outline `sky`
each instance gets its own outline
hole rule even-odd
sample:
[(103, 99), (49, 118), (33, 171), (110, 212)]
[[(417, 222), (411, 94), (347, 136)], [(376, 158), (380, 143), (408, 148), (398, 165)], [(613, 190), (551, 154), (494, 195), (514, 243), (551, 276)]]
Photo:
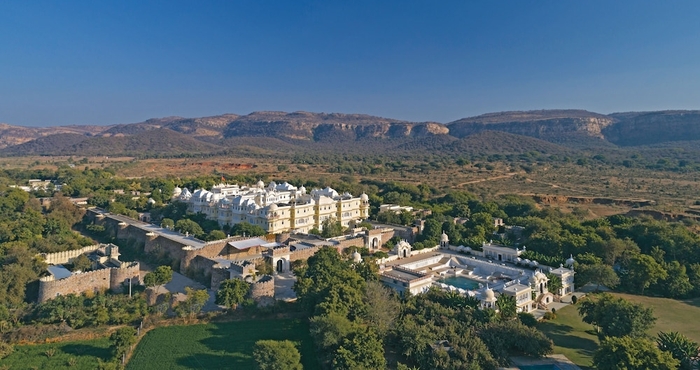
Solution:
[(246, 114), (260, 110), (362, 113), (405, 120), (446, 122), (495, 111), (573, 108), (603, 113), (676, 109), (700, 109), (700, 1), (412, 1), (267, 1), (263, 0), (241, 1), (0, 1), (0, 122), (22, 126), (95, 125), (140, 122), (150, 118), (170, 116), (197, 117), (227, 113)]

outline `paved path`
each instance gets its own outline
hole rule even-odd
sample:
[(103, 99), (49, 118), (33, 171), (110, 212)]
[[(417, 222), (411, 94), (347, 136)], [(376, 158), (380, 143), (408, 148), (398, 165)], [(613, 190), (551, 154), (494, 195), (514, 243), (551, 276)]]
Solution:
[(296, 282), (296, 278), (292, 272), (285, 272), (283, 273), (277, 273), (274, 275), (275, 283), (275, 299), (289, 301), (296, 300), (296, 295), (292, 288), (295, 282)]

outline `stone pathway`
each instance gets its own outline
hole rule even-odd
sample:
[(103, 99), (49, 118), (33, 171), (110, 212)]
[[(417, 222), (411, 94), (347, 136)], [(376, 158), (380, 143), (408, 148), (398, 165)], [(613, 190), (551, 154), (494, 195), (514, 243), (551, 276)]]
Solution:
[(296, 278), (292, 272), (286, 272), (282, 273), (277, 273), (274, 275), (275, 283), (275, 299), (279, 300), (290, 301), (296, 300), (296, 295), (292, 288), (295, 282), (296, 282)]

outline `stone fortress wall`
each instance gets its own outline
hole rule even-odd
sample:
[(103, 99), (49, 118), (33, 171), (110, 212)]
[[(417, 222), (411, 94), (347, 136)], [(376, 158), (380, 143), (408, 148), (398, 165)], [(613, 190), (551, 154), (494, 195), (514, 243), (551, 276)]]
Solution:
[(97, 291), (110, 290), (115, 293), (122, 293), (124, 290), (124, 285), (131, 278), (133, 284), (139, 284), (139, 271), (140, 267), (138, 262), (124, 263), (120, 268), (106, 268), (83, 273), (75, 274), (65, 278), (56, 280), (53, 276), (48, 276), (40, 278), (39, 283), (39, 289), (38, 302), (41, 303), (60, 295), (74, 294), (78, 294), (89, 291)]
[(99, 244), (95, 245), (87, 246), (80, 249), (74, 250), (57, 252), (53, 253), (41, 253), (40, 255), (44, 260), (48, 264), (54, 265), (71, 263), (73, 259), (83, 254), (92, 252), (106, 246), (106, 244)]
[(251, 287), (249, 293), (249, 297), (253, 299), (257, 303), (261, 305), (265, 305), (270, 303), (274, 301), (274, 278), (269, 275), (263, 275), (260, 279), (251, 284)]

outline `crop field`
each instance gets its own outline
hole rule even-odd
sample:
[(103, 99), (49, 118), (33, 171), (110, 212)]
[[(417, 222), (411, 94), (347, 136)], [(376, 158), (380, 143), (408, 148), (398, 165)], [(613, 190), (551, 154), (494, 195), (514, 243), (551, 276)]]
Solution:
[(32, 345), (16, 345), (13, 353), (6, 358), (0, 361), (0, 368), (7, 369), (80, 369), (93, 370), (97, 368), (99, 360), (108, 361), (111, 359), (112, 355), (107, 337), (89, 341), (79, 341), (55, 343)]
[(308, 326), (303, 321), (295, 319), (286, 319), (282, 320), (257, 320), (196, 325), (163, 327), (149, 331), (139, 344), (127, 366), (128, 370), (147, 369), (255, 369), (256, 365), (252, 355), (253, 348), (256, 341), (265, 339), (274, 340), (282, 340), (287, 339), (297, 343), (301, 354), (304, 369), (315, 369), (319, 368)]

